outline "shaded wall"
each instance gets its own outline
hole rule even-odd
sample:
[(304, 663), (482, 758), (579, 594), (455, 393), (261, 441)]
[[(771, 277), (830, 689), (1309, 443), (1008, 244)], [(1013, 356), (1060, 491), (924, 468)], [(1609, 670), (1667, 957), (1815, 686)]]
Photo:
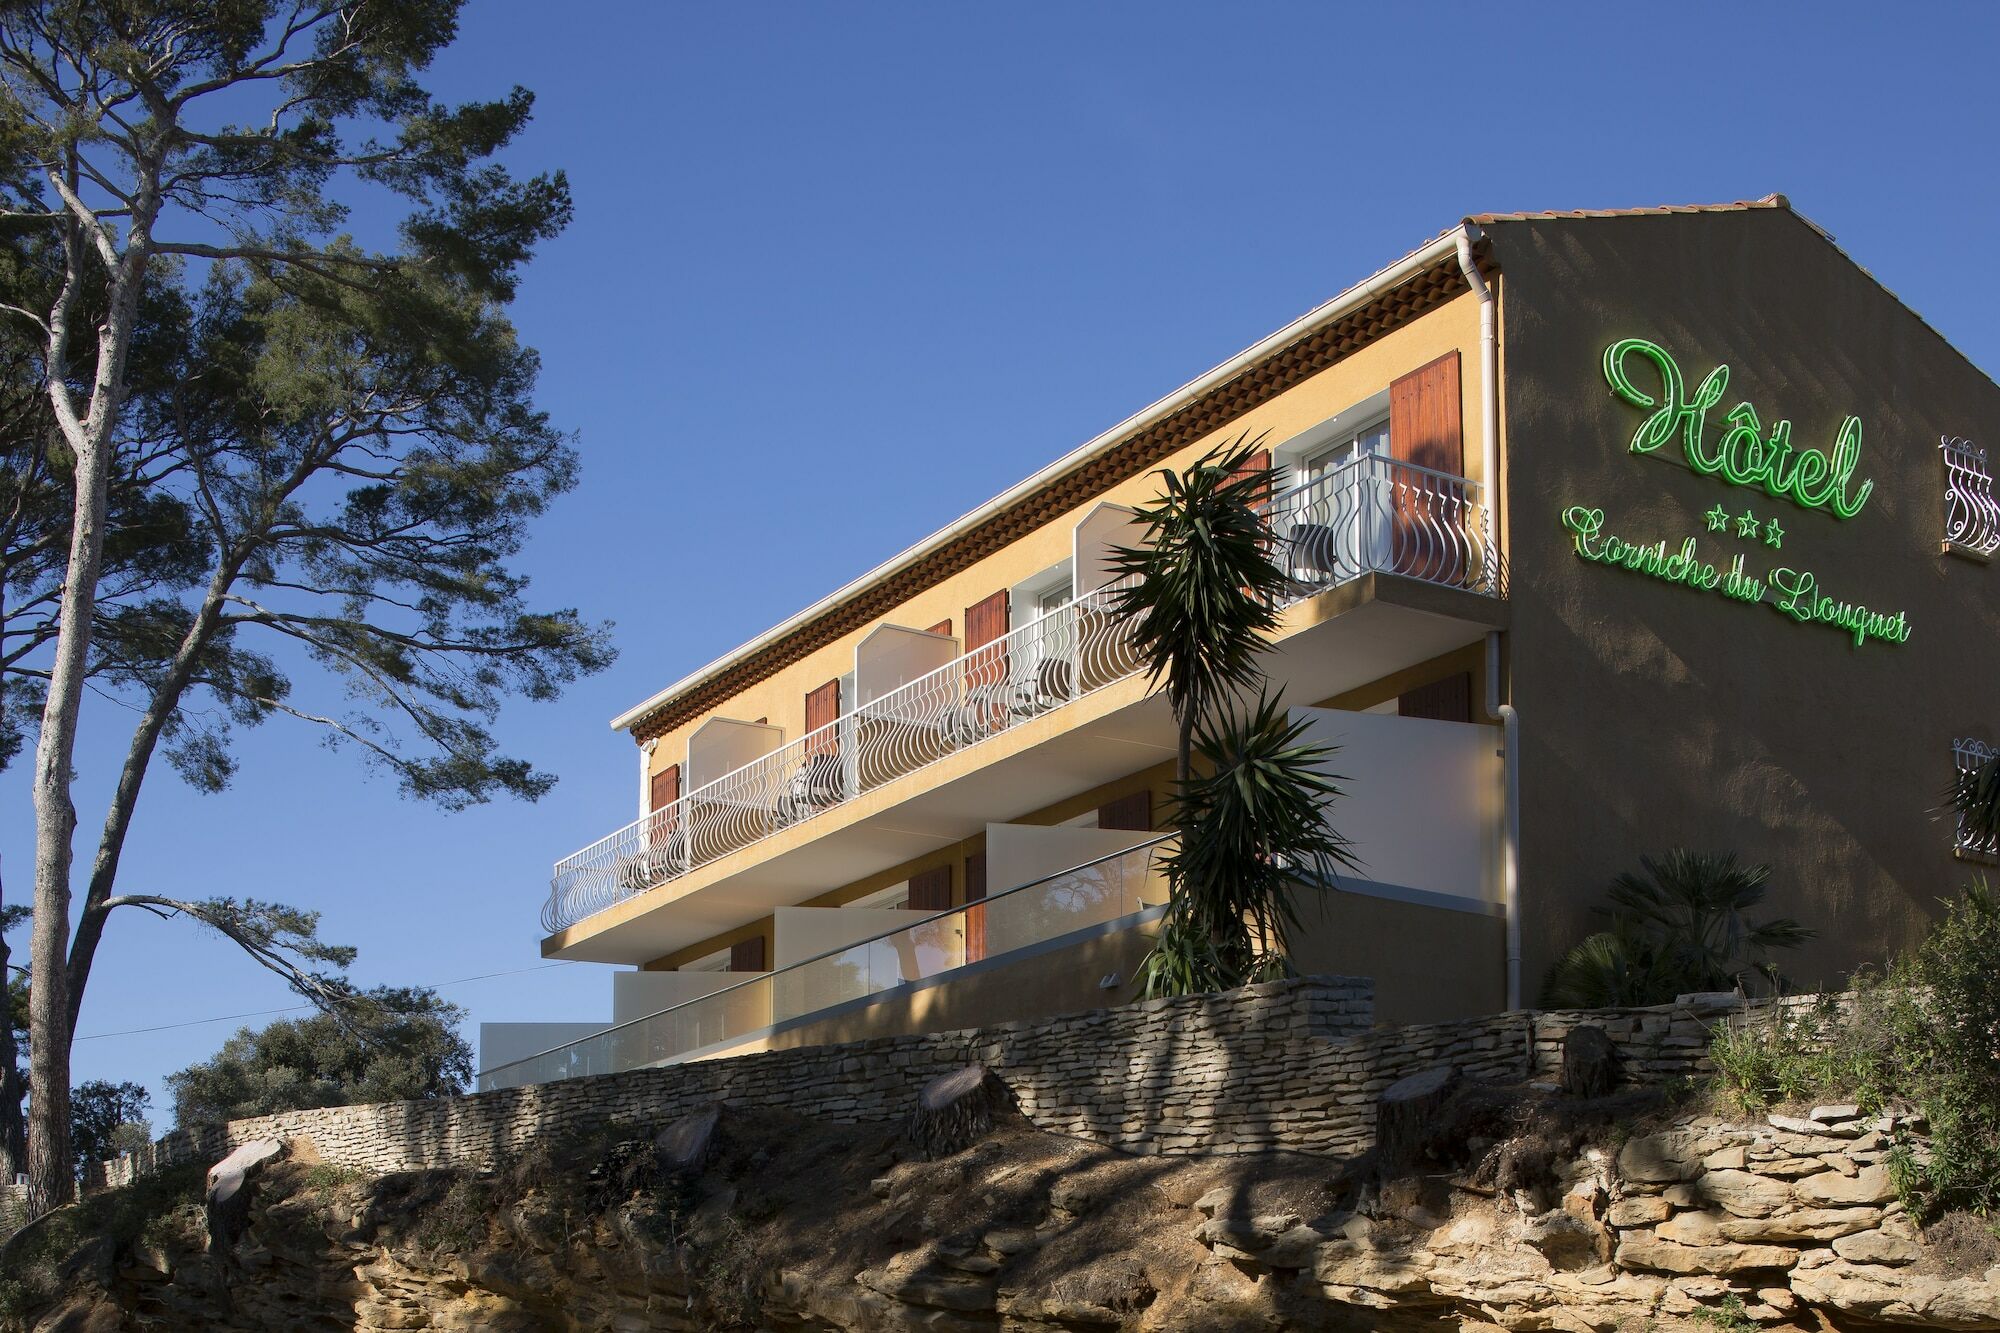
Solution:
[[(1512, 573), (1511, 694), (1520, 712), (1525, 983), (1530, 998), (1557, 953), (1597, 924), (1585, 910), (1638, 854), (1679, 845), (1736, 853), (1773, 865), (1770, 907), (1820, 929), (1822, 939), (1785, 962), (1797, 982), (1826, 983), (1909, 942), (1969, 870), (1952, 857), (1952, 827), (1934, 813), (1951, 779), (1954, 736), (1995, 737), (1991, 662), (2000, 640), (2000, 573), (1940, 550), (1945, 496), (1938, 437), (1953, 434), (2000, 446), (2000, 389), (1792, 212), (1774, 209), (1732, 214), (1501, 223), (1488, 229), (1502, 268), (1506, 541)], [(1677, 444), (1637, 457), (1627, 445), (1646, 414), (1610, 395), (1600, 362), (1607, 344), (1634, 335), (1668, 347), (1693, 387), (1718, 362), (1732, 367), (1727, 394), (1711, 419), (1711, 440), (1736, 402), (1751, 401), (1764, 423), (1790, 418), (1794, 446), (1829, 450), (1845, 415), (1860, 416), (1865, 432), (1857, 474), (1876, 483), (1863, 511), (1846, 522), (1686, 468)], [(1571, 504), (1604, 508), (1607, 529), (1645, 541), (1695, 536), (1706, 560), (1809, 569), (1834, 596), (1910, 617), (1909, 642), (1855, 644), (1838, 630), (1578, 559), (1559, 516)], [(1781, 520), (1780, 548), (1708, 532), (1702, 516), (1716, 506)]]

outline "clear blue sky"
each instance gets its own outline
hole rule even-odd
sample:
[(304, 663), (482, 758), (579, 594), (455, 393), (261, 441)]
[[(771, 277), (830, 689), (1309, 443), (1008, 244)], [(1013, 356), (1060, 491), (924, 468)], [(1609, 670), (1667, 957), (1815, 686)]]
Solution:
[[(531, 267), (514, 318), (545, 359), (541, 403), (581, 440), (584, 481), (547, 519), (524, 561), (544, 602), (616, 620), (621, 661), (556, 704), (513, 709), (503, 736), (563, 780), (538, 806), (500, 805), (452, 816), (399, 800), (393, 784), (278, 721), (242, 739), (242, 774), (226, 795), (194, 796), (161, 767), (143, 798), (121, 885), (188, 896), (256, 895), (320, 909), (327, 938), (360, 946), (360, 982), (429, 983), (534, 966), (548, 863), (633, 817), (635, 752), (605, 721), (1474, 211), (1732, 200), (1781, 191), (1989, 372), (2000, 367), (2000, 199), (1992, 148), (2000, 9), (1986, 6), (1220, 5), (587, 5), (475, 4), (433, 83), (448, 98), (496, 95), (515, 82), (538, 93), (537, 118), (514, 163), (568, 169), (577, 220)], [(155, 1087), (155, 1123), (168, 1119), (162, 1075), (213, 1052), (235, 1023), (98, 1039), (93, 1034), (287, 1006), (283, 985), (195, 928), (134, 917), (114, 921), (83, 1011), (75, 1076), (137, 1079)], [(607, 971), (573, 964), (447, 988), (480, 1021), (608, 1016)], [(79, 793), (87, 851), (130, 719), (93, 698)], [(10, 901), (26, 895), (32, 843), (25, 761), (0, 778)]]

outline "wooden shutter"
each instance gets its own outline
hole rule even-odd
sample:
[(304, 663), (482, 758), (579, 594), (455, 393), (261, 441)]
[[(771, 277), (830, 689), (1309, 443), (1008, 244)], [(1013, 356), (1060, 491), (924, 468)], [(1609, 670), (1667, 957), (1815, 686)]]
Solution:
[(1394, 468), (1392, 482), (1391, 571), (1446, 584), (1461, 582), (1467, 571), (1463, 539), (1451, 530), (1463, 520), (1465, 497), (1455, 479), (1464, 475), (1459, 353), (1455, 350), (1392, 382), (1390, 389), (1390, 448), (1392, 457), (1441, 475)]
[[(681, 765), (674, 763), (652, 774), (649, 781), (649, 809), (653, 812), (665, 811), (672, 807), (681, 795)], [(675, 812), (650, 821), (648, 827), (648, 846), (657, 847), (667, 843), (673, 831), (679, 824), (679, 813)]]
[(1099, 828), (1106, 829), (1140, 831), (1152, 831), (1154, 827), (1152, 811), (1152, 792), (1143, 789), (1107, 803), (1098, 810)]
[(737, 942), (730, 947), (730, 971), (758, 972), (766, 971), (765, 949), (766, 939), (761, 934)]
[(965, 958), (968, 963), (983, 959), (986, 953), (985, 908), (982, 903), (986, 895), (986, 857), (984, 853), (972, 853), (965, 858), (965, 900), (970, 905), (964, 914), (965, 924)]
[(1268, 450), (1260, 450), (1246, 457), (1230, 474), (1231, 481), (1244, 476), (1261, 475), (1264, 484), (1252, 495), (1252, 508), (1261, 512), (1266, 506), (1270, 498), (1270, 479), (1271, 455)]
[(948, 909), (951, 905), (951, 866), (945, 864), (912, 876), (908, 883), (909, 893), (908, 908), (912, 910), (937, 911)]
[(1009, 630), (1009, 593), (1002, 589), (965, 610), (965, 651), (969, 653), (976, 649), (1005, 636)]
[[(805, 730), (809, 737), (817, 730), (837, 720), (840, 714), (840, 681), (836, 678), (805, 694)], [(808, 754), (831, 752), (837, 748), (837, 734), (831, 734), (809, 739), (805, 748)]]
[(656, 811), (663, 809), (678, 799), (681, 793), (681, 766), (674, 763), (652, 774), (649, 783), (649, 809)]
[(1390, 451), (1395, 458), (1456, 477), (1464, 475), (1464, 464), (1459, 353), (1455, 350), (1392, 382), (1390, 389)]
[[(984, 705), (972, 711), (981, 728), (998, 728), (1006, 726), (1010, 704), (1006, 697), (1010, 672), (1007, 648), (1003, 645), (989, 651), (978, 661), (966, 664), (965, 679), (970, 700)], [(1009, 631), (1009, 592), (1003, 588), (966, 609), (964, 615), (965, 634), (963, 652), (968, 656), (1005, 638)]]
[(1460, 722), (1472, 722), (1472, 685), (1470, 672), (1462, 672), (1414, 689), (1401, 695), (1398, 700), (1398, 711), (1401, 716)]
[(928, 628), (926, 632), (950, 637), (953, 632), (953, 620), (948, 618)]

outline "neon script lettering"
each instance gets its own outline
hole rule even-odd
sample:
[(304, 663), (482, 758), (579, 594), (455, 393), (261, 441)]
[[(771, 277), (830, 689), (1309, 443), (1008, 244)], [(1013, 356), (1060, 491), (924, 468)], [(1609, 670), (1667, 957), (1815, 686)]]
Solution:
[(1822, 594), (1813, 572), (1776, 567), (1762, 580), (1747, 574), (1740, 554), (1726, 572), (1700, 558), (1695, 537), (1688, 537), (1675, 549), (1664, 539), (1649, 544), (1636, 542), (1605, 531), (1605, 515), (1601, 507), (1573, 506), (1563, 511), (1562, 523), (1571, 536), (1576, 554), (1584, 560), (1621, 568), (1698, 592), (1716, 591), (1729, 601), (1764, 603), (1800, 624), (1825, 623), (1848, 633), (1857, 647), (1870, 638), (1892, 643), (1906, 643), (1912, 632), (1905, 613), (1878, 612)]
[[(1629, 446), (1632, 453), (1651, 453), (1678, 439), (1689, 468), (1736, 485), (1761, 487), (1770, 495), (1847, 520), (1860, 512), (1873, 490), (1872, 479), (1853, 479), (1860, 455), (1863, 428), (1858, 417), (1848, 416), (1841, 424), (1830, 454), (1809, 448), (1795, 449), (1791, 442), (1791, 422), (1780, 418), (1765, 430), (1753, 405), (1742, 402), (1724, 414), (1727, 427), (1712, 443), (1707, 436), (1708, 417), (1726, 393), (1730, 367), (1718, 364), (1689, 395), (1679, 366), (1663, 348), (1642, 338), (1625, 338), (1608, 346), (1602, 365), (1613, 395), (1650, 414), (1634, 433)], [(1635, 358), (1650, 365), (1661, 383), (1657, 394), (1638, 387), (1628, 372), (1628, 363)]]

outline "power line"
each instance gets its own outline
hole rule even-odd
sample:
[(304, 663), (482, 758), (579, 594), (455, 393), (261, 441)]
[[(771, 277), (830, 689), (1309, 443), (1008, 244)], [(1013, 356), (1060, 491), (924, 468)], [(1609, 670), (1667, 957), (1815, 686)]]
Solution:
[[(77, 1036), (71, 1039), (76, 1042), (152, 1033), (189, 1027), (304, 1011), (315, 1006), (301, 1004), (287, 1007), (164, 1024), (160, 1025)], [(573, 960), (551, 963), (472, 976), (434, 984), (423, 989), (437, 990), (478, 981), (574, 965)]]

